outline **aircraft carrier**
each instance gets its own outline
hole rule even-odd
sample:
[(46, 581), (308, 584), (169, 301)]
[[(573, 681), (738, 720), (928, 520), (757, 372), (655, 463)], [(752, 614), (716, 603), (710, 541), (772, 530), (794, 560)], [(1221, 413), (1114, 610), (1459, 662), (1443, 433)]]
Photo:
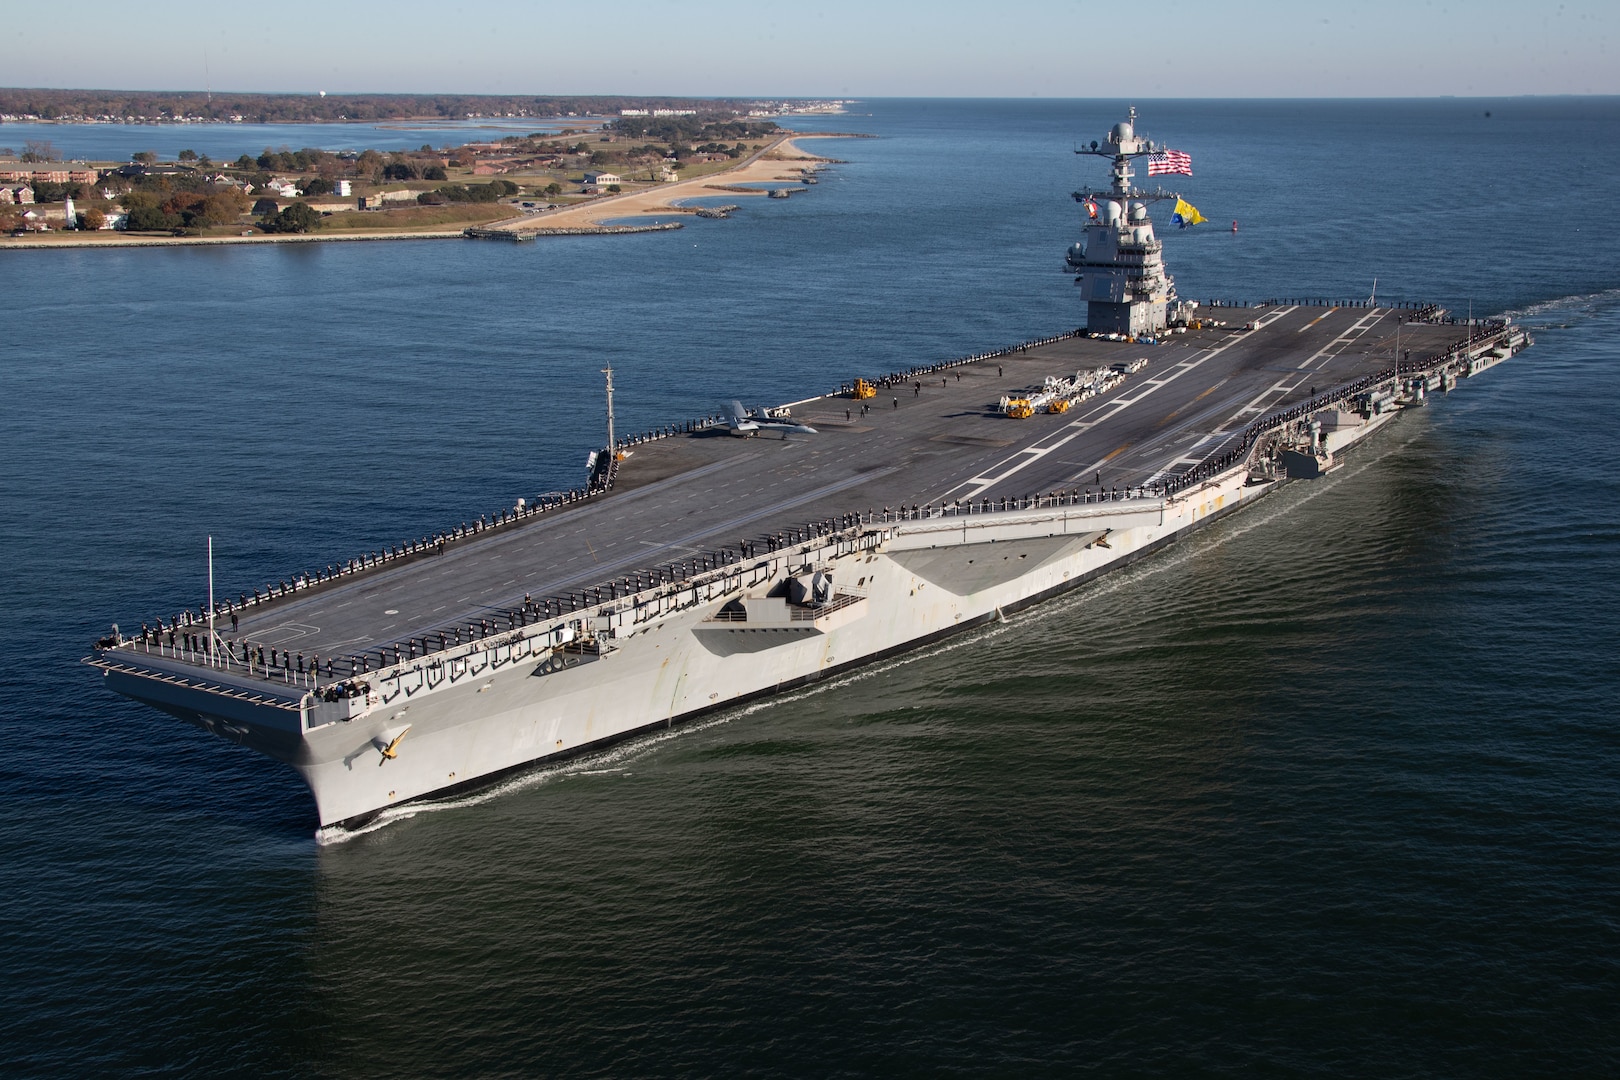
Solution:
[(1131, 162), (1160, 150), (1126, 121), (1088, 151), (1113, 161), (1111, 186), (1075, 193), (1089, 217), (1067, 260), (1088, 305), (1088, 329), (901, 372), (856, 372), (838, 392), (770, 409), (685, 421), (625, 439), (612, 434), (593, 457), (592, 483), (578, 491), (526, 498), (473, 521), (205, 603), (130, 633), (114, 628), (89, 657), (109, 688), (293, 766), (311, 787), (321, 826), (357, 827), (387, 808), (484, 784), (499, 776), (821, 678), (998, 618), (1128, 563), (1278, 488), (1331, 471), (1354, 443), (1531, 344), (1525, 332), (1505, 321), (1457, 323), (1429, 305), (1307, 299), (1193, 304), (1176, 299), (1146, 207), (1175, 193), (1136, 189)]

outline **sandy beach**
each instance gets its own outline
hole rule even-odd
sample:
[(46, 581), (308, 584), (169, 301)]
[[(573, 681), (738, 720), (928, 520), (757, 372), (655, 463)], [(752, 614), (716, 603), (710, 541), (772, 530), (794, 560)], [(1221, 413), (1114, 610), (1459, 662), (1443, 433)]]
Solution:
[(810, 153), (796, 144), (800, 140), (831, 136), (795, 134), (778, 137), (756, 154), (721, 172), (593, 200), (587, 203), (490, 223), (486, 228), (523, 233), (539, 233), (558, 228), (577, 229), (649, 214), (668, 213), (671, 207), (684, 200), (705, 196), (767, 197), (766, 188), (746, 192), (733, 190), (735, 185), (775, 181), (798, 186), (804, 168), (831, 160)]

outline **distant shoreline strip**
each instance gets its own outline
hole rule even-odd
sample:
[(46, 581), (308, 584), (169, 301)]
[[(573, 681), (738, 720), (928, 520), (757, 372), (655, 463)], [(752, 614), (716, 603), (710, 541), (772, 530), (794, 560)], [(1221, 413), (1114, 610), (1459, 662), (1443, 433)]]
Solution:
[(255, 245), (300, 243), (442, 239), (465, 239), (463, 229), (451, 231), (365, 234), (361, 233), (305, 234), (211, 237), (125, 237), (105, 239), (70, 239), (0, 241), (0, 250), (18, 250), (112, 248), (185, 246)]

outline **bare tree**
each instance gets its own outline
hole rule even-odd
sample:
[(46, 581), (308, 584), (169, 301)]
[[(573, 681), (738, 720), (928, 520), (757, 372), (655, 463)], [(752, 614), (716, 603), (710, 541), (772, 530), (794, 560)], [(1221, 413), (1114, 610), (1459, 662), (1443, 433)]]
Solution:
[(24, 142), (21, 158), (22, 162), (51, 162), (61, 160), (60, 154), (50, 140), (29, 140)]

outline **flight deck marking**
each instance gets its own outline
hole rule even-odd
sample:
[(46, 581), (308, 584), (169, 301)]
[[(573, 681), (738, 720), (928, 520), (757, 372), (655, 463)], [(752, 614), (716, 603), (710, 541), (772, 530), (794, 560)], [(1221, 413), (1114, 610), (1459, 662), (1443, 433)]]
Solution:
[(1264, 329), (1300, 308), (1297, 304), (1268, 314), (1253, 321), (1256, 329)]
[(1282, 379), (1258, 395), (1232, 415), (1212, 434), (1211, 438), (1220, 437), (1223, 441), (1230, 436), (1230, 426), (1247, 414), (1266, 412), (1261, 402), (1275, 394), (1285, 394), (1298, 388), (1305, 380), (1304, 375), (1313, 363), (1319, 359), (1322, 363), (1316, 364), (1315, 370), (1322, 370), (1333, 360), (1338, 359), (1350, 345), (1357, 341), (1389, 312), (1382, 309), (1374, 309), (1306, 360), (1299, 368), (1301, 375), (1291, 385)]
[[(1178, 365), (1182, 370), (1173, 374), (1167, 374), (1163, 382), (1145, 389), (1131, 399), (1118, 398), (1098, 406), (1084, 419), (1079, 419), (1053, 433), (1037, 438), (1036, 443), (995, 464), (992, 468), (1007, 466), (999, 475), (987, 476), (981, 473), (946, 490), (936, 501), (944, 501), (957, 492), (967, 489), (959, 498), (971, 500), (1098, 425), (1115, 417), (1126, 408), (1137, 403), (1170, 382), (1201, 366), (1209, 360), (1247, 338), (1234, 335), (1227, 340)], [(1295, 310), (1296, 306), (1280, 310), (1255, 321), (1257, 328), (1263, 328)], [(1038, 446), (1039, 442), (1067, 431), (1062, 437), (1045, 448)]]
[(275, 645), (320, 633), (319, 628), (305, 624), (290, 622), (276, 625), (254, 635), (255, 639), (264, 644)]
[(1302, 333), (1319, 323), (1329, 315), (1340, 309), (1335, 306), (1316, 318), (1310, 321), (1304, 326), (1295, 332)]
[[(1195, 405), (1231, 380), (1227, 378), (1220, 381), (1210, 387), (1193, 399), (1188, 406)], [(1182, 413), (1187, 406), (1183, 406), (1166, 415), (1159, 423), (1154, 426), (1155, 430), (1163, 427)]]
[[(1375, 309), (1362, 318), (1311, 357), (1307, 364), (1322, 357), (1319, 369), (1340, 356), (1348, 346), (1357, 340), (1389, 312)], [(1234, 421), (1249, 412), (1262, 412), (1253, 405), (1274, 393), (1297, 388), (1302, 378), (1288, 386), (1285, 380), (1280, 380), (1235, 414), (1227, 418), (1217, 430), (1194, 443), (1185, 453), (1189, 455), (1213, 442), (1218, 448), (1230, 438), (1229, 428)], [(1198, 464), (1205, 458), (1184, 456), (1162, 466), (1143, 483), (1151, 484), (1161, 478), (1173, 467)], [(1071, 480), (1097, 470), (1115, 457), (1111, 454), (1077, 474)], [(1262, 326), (1275, 322), (1279, 315), (1257, 322)], [(1221, 383), (1199, 395), (1200, 399), (1217, 389)], [(1144, 457), (1156, 451), (1143, 451)], [(1323, 357), (1332, 349), (1332, 355)]]
[(637, 542), (642, 545), (662, 549), (680, 550), (695, 555), (702, 554), (701, 549), (689, 546), (681, 547), (671, 544), (643, 540)]

